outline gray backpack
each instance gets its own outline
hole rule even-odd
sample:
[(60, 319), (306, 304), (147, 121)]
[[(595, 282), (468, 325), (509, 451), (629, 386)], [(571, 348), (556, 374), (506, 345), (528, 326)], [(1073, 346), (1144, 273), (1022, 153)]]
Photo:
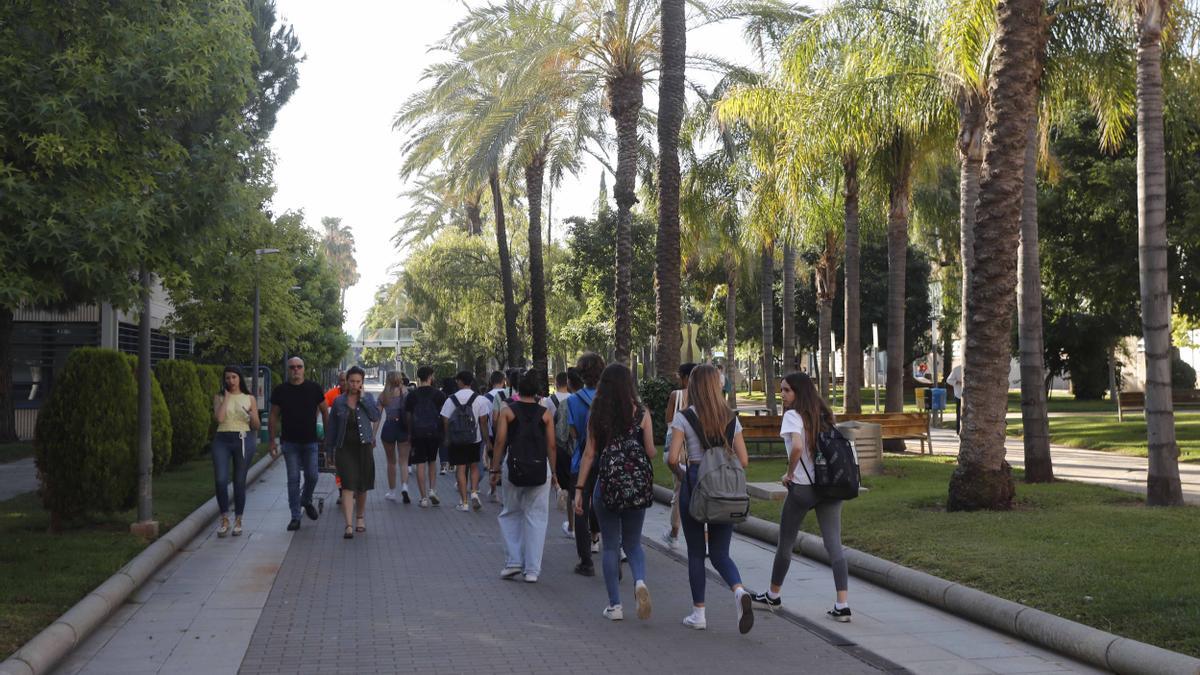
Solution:
[[(690, 408), (681, 412), (701, 440), (704, 452), (699, 468), (697, 480), (694, 484), (689, 483), (690, 501), (688, 512), (698, 522), (719, 524), (744, 522), (748, 516), (750, 505), (744, 468), (724, 445), (714, 445), (707, 436), (693, 410)], [(731, 446), (736, 417), (725, 431), (726, 442)]]

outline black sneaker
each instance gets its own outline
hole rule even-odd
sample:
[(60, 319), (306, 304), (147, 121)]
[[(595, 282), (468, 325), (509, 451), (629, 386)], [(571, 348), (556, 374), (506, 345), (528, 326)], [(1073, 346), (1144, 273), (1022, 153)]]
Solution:
[(411, 504), (411, 500), (408, 490), (401, 491), (402, 498), (403, 504)]
[(295, 531), (300, 529), (300, 519), (292, 519), (288, 524), (286, 529), (289, 531)]
[(589, 577), (595, 577), (595, 570), (593, 565), (581, 563), (575, 567), (574, 572), (582, 576)]
[(308, 518), (312, 520), (317, 520), (319, 516), (319, 512), (315, 506), (312, 502), (308, 502), (302, 506), (303, 509)]
[(851, 622), (851, 611), (849, 607), (839, 609), (835, 608), (827, 611), (827, 616), (836, 621), (841, 622)]
[(773, 599), (765, 592), (759, 593), (751, 594), (751, 600), (756, 604), (772, 610), (777, 609), (782, 606), (782, 599), (779, 597)]

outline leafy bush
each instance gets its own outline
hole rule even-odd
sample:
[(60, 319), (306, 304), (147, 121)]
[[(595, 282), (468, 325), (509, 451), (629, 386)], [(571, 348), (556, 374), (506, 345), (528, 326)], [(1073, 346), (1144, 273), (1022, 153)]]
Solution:
[(160, 383), (170, 415), (172, 431), (172, 443), (171, 464), (176, 465), (181, 464), (198, 456), (208, 440), (209, 421), (212, 417), (209, 403), (210, 397), (206, 396), (201, 386), (197, 367), (193, 363), (177, 360), (164, 360), (155, 367), (155, 374)]
[[(170, 464), (172, 452), (172, 424), (169, 409), (159, 381), (151, 369), (151, 441), (153, 458), (152, 473), (158, 476)], [(138, 360), (136, 356), (126, 354), (126, 359), (136, 384)], [(135, 434), (132, 439), (133, 454), (136, 459), (138, 442)], [(136, 428), (136, 401), (133, 407)]]
[[(198, 364), (197, 368), (201, 390), (205, 398), (206, 405), (210, 404), (212, 397), (220, 392), (223, 388), (223, 375), (224, 365)], [(205, 448), (209, 445), (216, 432), (217, 423), (214, 416), (209, 413)]]
[(1171, 366), (1172, 388), (1178, 390), (1192, 390), (1196, 389), (1197, 374), (1195, 369), (1176, 354), (1173, 356)]
[(639, 379), (639, 395), (642, 402), (650, 411), (656, 441), (664, 439), (666, 431), (665, 411), (670, 393), (675, 387), (674, 383), (665, 378), (659, 377)]
[(35, 450), (43, 504), (51, 513), (54, 530), (61, 518), (78, 515), (90, 509), (105, 512), (116, 510), (127, 504), (136, 487), (136, 383), (123, 356), (114, 350), (81, 347), (71, 353), (46, 402), (39, 412), (35, 434)]

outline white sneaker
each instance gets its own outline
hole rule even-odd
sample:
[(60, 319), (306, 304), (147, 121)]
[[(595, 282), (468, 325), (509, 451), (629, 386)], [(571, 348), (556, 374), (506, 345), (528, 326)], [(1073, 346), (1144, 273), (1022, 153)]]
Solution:
[(534, 574), (524, 574), (524, 581), (527, 583), (536, 583), (538, 580), (538, 576)]
[(478, 492), (473, 492), (470, 496), (470, 501), (471, 507), (475, 510), (480, 510), (482, 507), (482, 503), (479, 496)]
[(419, 508), (430, 508), (430, 500), (427, 498), (421, 498), (418, 503)]
[(639, 619), (645, 620), (650, 618), (652, 610), (651, 598), (647, 587), (643, 581), (638, 581), (635, 586), (635, 597), (637, 605), (637, 615)]
[(503, 579), (512, 579), (522, 574), (522, 568), (518, 566), (507, 566), (501, 570), (500, 577)]
[(683, 625), (696, 630), (706, 630), (706, 619), (698, 617), (694, 614), (690, 614), (682, 620)]
[(741, 634), (746, 634), (752, 629), (754, 622), (754, 615), (752, 609), (752, 595), (743, 589), (739, 589), (735, 594), (735, 600), (738, 622), (738, 629)]
[(469, 505), (466, 503), (460, 503), (454, 508), (457, 510), (463, 512), (468, 512), (471, 510)]
[(598, 540), (593, 540), (591, 546), (591, 553), (595, 554), (600, 552), (600, 544)]
[(618, 604), (618, 605), (609, 606), (604, 609), (602, 613), (604, 617), (610, 620), (615, 621), (623, 620), (623, 611), (622, 606)]
[(562, 526), (562, 530), (565, 537), (570, 539), (574, 539), (574, 532), (571, 531), (570, 527), (570, 523), (567, 521), (563, 521)]
[(394, 502), (396, 501), (396, 497), (393, 491), (390, 490), (385, 493), (384, 498), (387, 500)]
[(660, 536), (660, 540), (672, 550), (677, 549), (679, 545), (679, 539), (678, 535), (674, 536), (670, 534), (671, 530), (668, 526)]
[(622, 546), (619, 550), (619, 563), (628, 563), (628, 558)]
[(440, 500), (435, 490), (430, 490), (428, 496), (429, 500), (433, 506), (440, 506)]

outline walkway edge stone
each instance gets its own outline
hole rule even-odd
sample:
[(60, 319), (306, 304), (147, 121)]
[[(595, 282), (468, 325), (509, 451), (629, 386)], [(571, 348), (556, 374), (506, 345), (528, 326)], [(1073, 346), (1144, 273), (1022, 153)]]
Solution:
[[(1157, 675), (1164, 673), (1200, 675), (1200, 659), (1113, 634), (894, 563), (845, 546), (844, 551), (851, 574), (882, 587), (983, 625), (1100, 668), (1127, 675)], [(735, 528), (739, 533), (773, 545), (778, 543), (778, 524), (751, 516)], [(829, 564), (821, 538), (801, 531), (795, 550), (803, 556)], [(669, 505), (672, 497), (671, 489), (654, 485), (655, 500)]]
[[(0, 675), (41, 675), (49, 673), (60, 663), (62, 659), (84, 640), (127, 600), (130, 595), (150, 578), (219, 514), (216, 499), (212, 497), (136, 556), (47, 627), (22, 646), (11, 656), (0, 664)], [(248, 470), (247, 484), (255, 482), (274, 461), (268, 454)]]

